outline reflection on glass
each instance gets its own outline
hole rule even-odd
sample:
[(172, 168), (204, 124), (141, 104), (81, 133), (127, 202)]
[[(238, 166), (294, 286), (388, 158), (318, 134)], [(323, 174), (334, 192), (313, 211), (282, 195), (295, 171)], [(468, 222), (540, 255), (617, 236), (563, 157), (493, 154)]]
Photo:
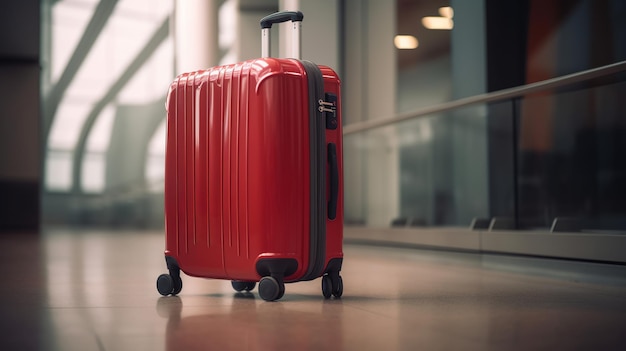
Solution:
[(626, 182), (626, 167), (623, 161), (626, 157), (626, 122), (623, 117), (626, 110), (623, 100), (626, 93), (626, 83), (622, 81), (589, 89), (580, 89), (547, 95), (533, 95), (525, 98), (520, 107), (521, 121), (519, 155), (519, 196), (520, 226), (550, 228), (555, 218), (576, 218), (578, 229), (626, 230)]

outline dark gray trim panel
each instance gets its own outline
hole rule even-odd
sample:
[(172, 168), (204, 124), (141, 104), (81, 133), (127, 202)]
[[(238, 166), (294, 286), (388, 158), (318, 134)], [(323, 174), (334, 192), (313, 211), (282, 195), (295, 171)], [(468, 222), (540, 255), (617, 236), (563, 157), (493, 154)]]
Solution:
[(38, 181), (22, 181), (0, 180), (0, 232), (17, 231), (30, 231), (37, 232), (40, 228), (40, 185)]
[(480, 236), (479, 232), (466, 229), (450, 228), (417, 229), (401, 228), (374, 228), (366, 227), (346, 226), (344, 229), (344, 241), (348, 243), (352, 241), (367, 242), (375, 242), (388, 243), (396, 245), (405, 245), (421, 246), (469, 251), (480, 251)]
[(591, 233), (551, 233), (547, 231), (474, 231), (464, 228), (453, 227), (447, 228), (426, 228), (416, 229), (374, 228), (349, 226), (344, 228), (344, 239), (346, 243), (355, 242), (364, 243), (386, 243), (396, 245), (421, 246), (440, 249), (470, 251), (481, 253), (495, 253), (556, 258), (562, 259), (626, 264), (626, 235)]
[(539, 256), (583, 260), (626, 263), (626, 235), (613, 235), (590, 233), (559, 233), (520, 231), (501, 231), (497, 232), (481, 232), (482, 241), (481, 251)]

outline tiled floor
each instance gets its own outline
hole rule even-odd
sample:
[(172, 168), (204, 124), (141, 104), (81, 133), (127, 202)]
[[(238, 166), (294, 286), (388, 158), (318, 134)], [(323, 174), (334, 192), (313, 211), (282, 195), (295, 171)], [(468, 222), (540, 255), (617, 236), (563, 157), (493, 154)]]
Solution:
[(162, 233), (122, 231), (49, 231), (42, 238), (32, 235), (0, 235), (1, 313), (0, 350), (360, 350), (626, 350), (626, 286), (617, 284), (599, 284), (515, 273), (486, 267), (485, 260), (477, 255), (422, 251), (410, 249), (345, 246), (343, 299), (323, 300), (319, 280), (287, 285), (286, 295), (278, 302), (265, 302), (256, 294), (238, 294), (233, 291), (229, 282), (183, 277), (184, 287), (179, 297), (160, 297), (155, 288), (155, 278), (165, 270)]

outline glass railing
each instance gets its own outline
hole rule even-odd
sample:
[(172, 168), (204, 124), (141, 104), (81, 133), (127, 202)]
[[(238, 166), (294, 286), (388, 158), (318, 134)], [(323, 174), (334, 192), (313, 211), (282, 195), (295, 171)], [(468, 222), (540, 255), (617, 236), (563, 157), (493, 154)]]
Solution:
[(532, 84), (458, 100), (409, 113), (352, 124), (344, 126), (345, 224), (373, 227), (431, 227), (472, 225), (483, 228), (514, 229), (534, 229), (577, 232), (581, 231), (626, 233), (626, 61)]

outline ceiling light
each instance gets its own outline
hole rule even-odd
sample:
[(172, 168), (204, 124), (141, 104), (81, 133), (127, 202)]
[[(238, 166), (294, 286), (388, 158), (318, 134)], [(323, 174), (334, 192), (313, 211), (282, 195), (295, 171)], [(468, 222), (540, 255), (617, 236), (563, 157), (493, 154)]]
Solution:
[(447, 6), (449, 7), (440, 7), (439, 10), (439, 14), (443, 17), (447, 18), (452, 19), (454, 15), (454, 12), (452, 8), (452, 7)]
[(422, 23), (425, 28), (429, 29), (438, 30), (451, 30), (453, 27), (453, 20), (450, 18), (433, 16), (431, 17), (422, 17)]
[(394, 45), (399, 49), (413, 49), (417, 48), (419, 44), (417, 39), (415, 36), (409, 35), (396, 35), (394, 38)]

